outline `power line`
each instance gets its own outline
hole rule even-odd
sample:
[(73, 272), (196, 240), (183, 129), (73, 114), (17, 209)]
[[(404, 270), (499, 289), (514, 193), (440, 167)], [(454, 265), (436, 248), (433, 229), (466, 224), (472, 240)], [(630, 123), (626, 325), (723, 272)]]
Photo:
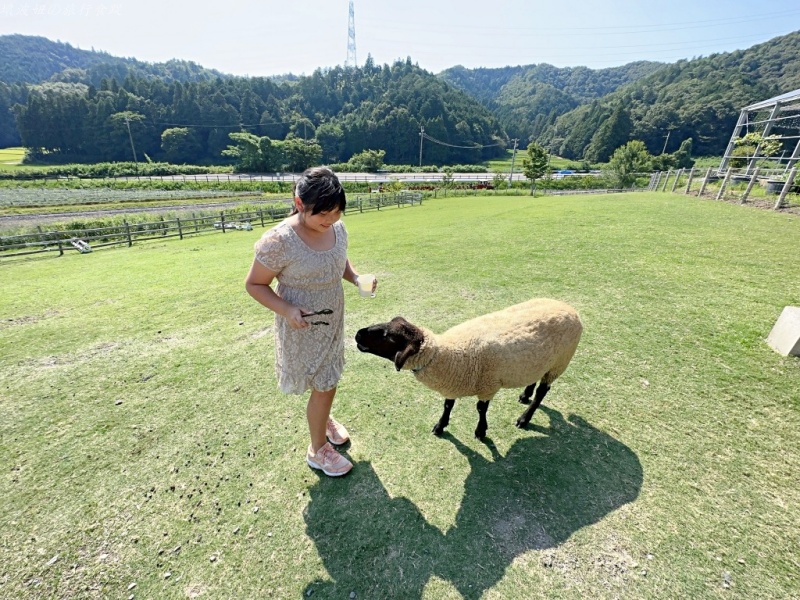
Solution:
[[(532, 32), (529, 25), (514, 27), (493, 26), (482, 23), (475, 25), (459, 24), (458, 28), (460, 32), (474, 30), (484, 34), (490, 32), (499, 34), (506, 32), (518, 37), (562, 37), (566, 35), (584, 36), (588, 33), (603, 35), (609, 35), (681, 31), (689, 29), (707, 29), (709, 25), (732, 25), (757, 21), (773, 21), (777, 19), (786, 18), (800, 14), (799, 9), (776, 12), (764, 12), (758, 15), (736, 16), (702, 20), (689, 19), (671, 22), (648, 24), (599, 26), (595, 27), (575, 27), (571, 24), (566, 27), (559, 27), (554, 23), (548, 25), (547, 31)], [(426, 27), (417, 22), (404, 23), (396, 18), (389, 22), (381, 21), (375, 23), (375, 27), (380, 27), (381, 32), (398, 31), (402, 33), (429, 33), (442, 35), (441, 27)]]
[(425, 134), (423, 129), (420, 134), (423, 138), (427, 140), (440, 145), (454, 148), (473, 149), (481, 149), (491, 147), (502, 146), (506, 145), (501, 143), (486, 145), (481, 145), (477, 144), (468, 146), (451, 144), (437, 139)]

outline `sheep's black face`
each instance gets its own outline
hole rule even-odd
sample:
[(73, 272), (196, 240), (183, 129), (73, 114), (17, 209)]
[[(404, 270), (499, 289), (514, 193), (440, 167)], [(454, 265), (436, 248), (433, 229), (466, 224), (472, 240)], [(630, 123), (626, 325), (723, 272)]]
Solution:
[(358, 349), (363, 352), (367, 352), (394, 362), (397, 370), (400, 370), (410, 356), (419, 352), (423, 339), (423, 334), (419, 329), (401, 317), (396, 317), (389, 322), (373, 325), (359, 330), (355, 337)]

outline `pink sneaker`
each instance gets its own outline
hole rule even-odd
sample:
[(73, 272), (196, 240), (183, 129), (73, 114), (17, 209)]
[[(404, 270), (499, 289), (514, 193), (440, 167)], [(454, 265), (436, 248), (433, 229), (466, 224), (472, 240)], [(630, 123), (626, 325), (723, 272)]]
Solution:
[(331, 417), (327, 420), (326, 431), (327, 438), (333, 445), (341, 445), (349, 441), (349, 434), (346, 428), (341, 424)]
[(308, 465), (315, 469), (321, 470), (327, 475), (333, 477), (341, 476), (347, 474), (352, 468), (352, 463), (332, 447), (330, 443), (326, 443), (314, 453), (310, 445), (308, 449), (306, 458)]

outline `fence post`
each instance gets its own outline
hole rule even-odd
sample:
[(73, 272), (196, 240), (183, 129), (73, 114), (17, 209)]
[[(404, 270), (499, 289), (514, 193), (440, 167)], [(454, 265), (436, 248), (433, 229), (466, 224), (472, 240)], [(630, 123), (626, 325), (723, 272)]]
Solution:
[(672, 175), (672, 171), (670, 168), (667, 173), (664, 182), (663, 187), (661, 191), (665, 193), (667, 186), (671, 173)]
[(757, 176), (759, 171), (759, 167), (756, 167), (752, 175), (749, 183), (745, 191), (740, 200), (740, 204), (744, 204), (746, 201), (754, 185), (757, 180)]
[(684, 169), (682, 167), (677, 173), (670, 192), (674, 193), (676, 189), (679, 180), (683, 173)]
[(180, 218), (176, 217), (177, 226), (178, 226), (179, 235), (179, 239), (183, 240), (183, 236)]
[(161, 223), (162, 235), (162, 236), (166, 236), (167, 234), (167, 229), (163, 215), (160, 218)]
[(688, 194), (690, 190), (691, 185), (695, 169), (692, 167), (689, 172), (687, 184), (685, 189), (684, 194)]
[(729, 167), (724, 178), (722, 182), (719, 190), (716, 197), (716, 201), (722, 198), (724, 191), (732, 175), (733, 169)]
[(59, 250), (59, 255), (63, 257), (64, 251), (62, 243), (62, 240), (59, 238), (57, 241), (58, 246)]
[(126, 219), (122, 222), (124, 222), (125, 229), (129, 247), (132, 247), (132, 239), (129, 225)]
[(192, 219), (194, 223), (195, 229), (195, 233), (199, 233), (199, 227), (197, 221), (196, 216), (194, 212), (192, 212)]
[(779, 197), (774, 206), (774, 210), (781, 208), (784, 200), (788, 192), (791, 188), (796, 174), (797, 168), (792, 168), (779, 196)]
[(259, 214), (261, 224), (262, 228), (265, 227), (264, 217), (263, 213), (263, 209), (259, 208), (258, 212)]
[(220, 212), (221, 222), (221, 228), (223, 233), (225, 233), (225, 220), (224, 211), (222, 211)]
[(707, 186), (710, 176), (712, 169), (713, 168), (709, 167), (706, 172), (705, 176), (702, 183), (697, 195), (698, 195), (698, 197), (702, 196)]
[(655, 179), (652, 186), (652, 191), (658, 191), (658, 188), (660, 184), (662, 175), (662, 171), (658, 171), (655, 175)]

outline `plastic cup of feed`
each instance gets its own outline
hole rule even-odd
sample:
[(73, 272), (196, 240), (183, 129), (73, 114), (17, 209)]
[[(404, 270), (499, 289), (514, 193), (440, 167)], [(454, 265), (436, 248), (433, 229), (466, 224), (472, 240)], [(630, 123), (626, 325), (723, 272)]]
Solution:
[(373, 274), (366, 274), (364, 275), (359, 275), (358, 280), (358, 286), (359, 292), (361, 297), (370, 297), (374, 298), (376, 295), (373, 291), (374, 283), (376, 279)]

